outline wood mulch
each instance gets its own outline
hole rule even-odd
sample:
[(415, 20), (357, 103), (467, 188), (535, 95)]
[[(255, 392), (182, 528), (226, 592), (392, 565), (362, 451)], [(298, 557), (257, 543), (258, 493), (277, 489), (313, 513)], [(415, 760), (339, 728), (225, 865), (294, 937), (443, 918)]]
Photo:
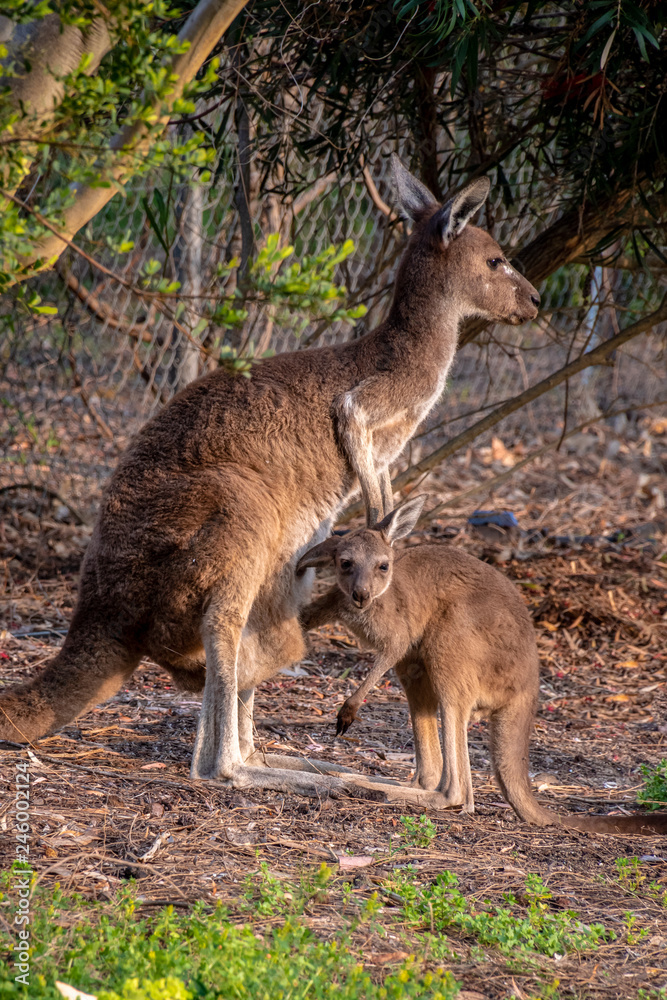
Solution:
[[(528, 873), (539, 873), (552, 892), (551, 909), (576, 911), (584, 923), (600, 922), (617, 933), (616, 939), (587, 954), (538, 959), (533, 970), (515, 966), (488, 947), (482, 960), (473, 940), (455, 931), (449, 936), (456, 956), (448, 966), (468, 991), (492, 998), (540, 996), (541, 984), (559, 979), (561, 995), (619, 998), (667, 986), (667, 844), (664, 838), (594, 836), (534, 829), (516, 819), (490, 777), (486, 725), (471, 726), (470, 747), (477, 810), (473, 817), (433, 814), (438, 834), (428, 848), (405, 848), (400, 815), (419, 813), (411, 807), (350, 799), (320, 800), (228, 789), (219, 783), (191, 782), (187, 774), (200, 701), (174, 689), (167, 674), (145, 663), (116, 697), (56, 735), (39, 741), (31, 752), (33, 861), (40, 878), (109, 902), (128, 876), (136, 877), (140, 914), (168, 901), (177, 906), (238, 897), (244, 878), (264, 860), (275, 875), (295, 880), (324, 861), (336, 871), (329, 890), (311, 903), (305, 918), (321, 936), (333, 936), (347, 919), (342, 900), (342, 882), (352, 882), (351, 901), (365, 901), (377, 890), (389, 913), (393, 900), (382, 895), (382, 881), (411, 860), (421, 881), (446, 869), (457, 874), (461, 890), (469, 900), (501, 903), (506, 892), (521, 898)], [(654, 765), (667, 756), (667, 540), (656, 548), (583, 546), (518, 553), (500, 567), (519, 584), (536, 623), (542, 662), (542, 703), (531, 748), (531, 771), (542, 802), (567, 811), (635, 810), (642, 764)], [(371, 661), (339, 627), (329, 627), (312, 636), (309, 655), (290, 675), (280, 675), (260, 687), (256, 703), (257, 741), (265, 750), (331, 759), (364, 772), (408, 780), (413, 766), (412, 738), (405, 699), (391, 675), (371, 697), (347, 737), (335, 739), (335, 713)], [(0, 667), (3, 685), (22, 680), (54, 654), (70, 613), (76, 585), (75, 569), (88, 529), (69, 520), (56, 506), (41, 512), (24, 498), (23, 507), (12, 499), (5, 522), (5, 614), (0, 635)], [(594, 482), (587, 466), (562, 471), (572, 456), (552, 457), (483, 503), (513, 509), (524, 526), (527, 519), (562, 533), (567, 503), (569, 531), (598, 533), (643, 522), (662, 513), (625, 470), (585, 453), (598, 470)], [(10, 784), (19, 750), (0, 744), (0, 859), (9, 864), (12, 850)], [(411, 951), (397, 924), (385, 938), (374, 932), (365, 942), (366, 963), (380, 969)], [(498, 559), (462, 527), (462, 517), (443, 518), (415, 540), (434, 539)], [(616, 859), (636, 858), (644, 881), (634, 890), (619, 879)], [(480, 471), (464, 457), (446, 473), (462, 487)], [(374, 860), (363, 868), (348, 870), (340, 858), (366, 855)], [(628, 935), (624, 914), (636, 914), (634, 934)]]

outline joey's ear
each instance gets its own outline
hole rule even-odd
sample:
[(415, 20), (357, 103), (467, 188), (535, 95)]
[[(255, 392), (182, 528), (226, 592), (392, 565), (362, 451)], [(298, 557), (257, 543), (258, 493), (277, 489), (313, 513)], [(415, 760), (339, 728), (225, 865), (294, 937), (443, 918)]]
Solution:
[(380, 530), (391, 545), (397, 540), (406, 536), (412, 531), (420, 515), (427, 496), (423, 494), (410, 498), (387, 515), (376, 525), (374, 530)]
[(442, 207), (435, 217), (434, 221), (437, 226), (439, 235), (446, 248), (454, 239), (460, 235), (470, 219), (486, 200), (490, 189), (490, 181), (486, 176), (474, 181), (451, 199)]
[(397, 155), (393, 153), (391, 157), (393, 184), (397, 199), (401, 207), (407, 216), (416, 221), (426, 212), (434, 209), (438, 203), (427, 187), (406, 169)]
[(306, 568), (324, 566), (331, 562), (335, 556), (336, 550), (341, 538), (335, 536), (328, 538), (324, 541), (308, 550), (300, 559), (296, 567), (296, 574), (300, 575)]

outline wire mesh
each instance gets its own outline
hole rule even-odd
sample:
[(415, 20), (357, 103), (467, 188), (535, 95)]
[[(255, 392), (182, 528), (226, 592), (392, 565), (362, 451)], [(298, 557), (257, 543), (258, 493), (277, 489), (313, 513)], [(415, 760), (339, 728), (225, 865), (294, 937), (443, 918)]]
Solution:
[[(197, 304), (229, 292), (233, 278), (220, 278), (218, 268), (241, 250), (242, 230), (238, 173), (226, 147), (205, 185), (196, 180), (170, 188), (163, 178), (143, 179), (117, 198), (77, 238), (83, 250), (112, 273), (104, 273), (83, 257), (68, 257), (57, 270), (39, 280), (42, 298), (59, 306), (57, 319), (3, 315), (0, 367), (3, 460), (0, 469), (0, 490), (11, 491), (24, 486), (41, 488), (88, 520), (93, 514), (104, 483), (131, 435), (184, 384), (207, 369), (193, 334), (201, 311)], [(518, 329), (496, 326), (460, 349), (446, 394), (416, 443), (419, 450), (464, 429), (490, 409), (548, 375), (649, 308), (659, 292), (660, 275), (571, 264), (547, 280), (538, 322)], [(366, 163), (368, 177), (330, 172), (316, 162), (308, 168), (308, 183), (294, 196), (259, 189), (248, 201), (256, 247), (275, 230), (301, 254), (312, 254), (352, 237), (356, 250), (339, 269), (352, 301), (367, 304), (369, 314), (354, 330), (345, 324), (306, 328), (298, 338), (290, 326), (270, 322), (257, 311), (249, 317), (252, 342), (277, 353), (358, 336), (379, 321), (391, 295), (392, 279), (405, 237), (377, 203), (392, 204), (388, 155), (396, 145), (380, 137)], [(664, 338), (653, 332), (617, 352), (611, 367), (582, 373), (567, 389), (567, 404), (573, 421), (596, 416), (616, 402), (640, 408), (664, 394)], [(480, 222), (514, 255), (547, 224), (557, 208), (543, 195), (551, 180), (537, 177), (528, 161), (516, 159), (510, 201), (502, 189), (494, 190)], [(563, 425), (566, 389), (561, 387), (505, 420), (496, 431), (509, 441), (542, 438)], [(136, 292), (136, 277), (150, 260), (158, 260), (164, 274), (180, 281), (185, 310), (177, 322)], [(157, 188), (170, 207), (170, 242), (165, 247), (150, 224), (146, 206), (153, 202)], [(129, 254), (114, 249), (130, 237), (135, 243)], [(218, 330), (221, 340), (237, 336)], [(540, 215), (534, 206), (547, 203)]]

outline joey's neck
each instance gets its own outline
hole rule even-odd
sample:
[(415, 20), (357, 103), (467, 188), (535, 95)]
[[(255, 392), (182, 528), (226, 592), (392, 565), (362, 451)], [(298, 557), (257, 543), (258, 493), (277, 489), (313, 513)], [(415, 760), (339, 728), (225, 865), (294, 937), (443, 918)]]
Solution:
[(390, 642), (399, 637), (395, 634), (400, 625), (403, 641), (418, 641), (420, 637), (420, 616), (418, 609), (419, 602), (414, 592), (414, 580), (403, 578), (403, 574), (395, 572), (391, 584), (385, 592), (373, 601), (367, 609), (360, 615), (366, 623), (369, 632), (376, 636), (385, 635)]

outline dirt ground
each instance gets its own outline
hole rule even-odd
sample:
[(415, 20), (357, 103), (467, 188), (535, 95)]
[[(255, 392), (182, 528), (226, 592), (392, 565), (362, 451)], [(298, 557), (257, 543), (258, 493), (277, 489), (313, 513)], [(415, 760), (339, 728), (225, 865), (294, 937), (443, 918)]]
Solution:
[[(541, 706), (531, 748), (531, 771), (541, 802), (567, 812), (635, 811), (643, 764), (654, 765), (667, 756), (667, 541), (661, 521), (660, 464), (641, 470), (646, 437), (633, 444), (639, 464), (609, 451), (609, 440), (597, 438), (581, 451), (547, 456), (490, 496), (481, 496), (441, 517), (409, 541), (459, 545), (498, 564), (518, 584), (535, 619), (542, 662)], [(39, 740), (32, 751), (33, 862), (41, 878), (104, 900), (129, 876), (137, 877), (141, 905), (147, 912), (165, 900), (182, 907), (197, 899), (234, 898), (245, 876), (265, 860), (273, 873), (292, 878), (324, 861), (337, 871), (329, 896), (313, 904), (308, 919), (318, 934), (333, 935), (343, 919), (336, 886), (352, 877), (354, 898), (367, 899), (397, 865), (396, 847), (401, 815), (419, 813), (410, 807), (356, 799), (316, 800), (271, 793), (239, 793), (216, 783), (190, 782), (188, 772), (199, 701), (176, 690), (162, 670), (145, 663), (117, 696), (53, 737)], [(402, 851), (400, 865), (413, 861), (421, 878), (451, 870), (469, 900), (502, 902), (504, 892), (521, 896), (527, 874), (539, 873), (552, 891), (551, 908), (576, 911), (586, 924), (600, 921), (618, 935), (588, 957), (575, 954), (541, 960), (540, 969), (519, 971), (499, 954), (487, 949), (482, 961), (473, 941), (453, 933), (456, 958), (449, 967), (466, 989), (490, 998), (534, 996), (539, 982), (559, 980), (558, 994), (597, 997), (634, 997), (667, 986), (667, 845), (664, 838), (594, 836), (534, 829), (516, 819), (490, 776), (486, 724), (477, 723), (469, 733), (476, 802), (475, 815), (432, 814), (438, 833), (429, 847)], [(266, 750), (332, 759), (364, 772), (408, 780), (413, 766), (413, 745), (405, 698), (391, 674), (371, 697), (347, 737), (335, 739), (335, 712), (371, 661), (340, 628), (330, 626), (311, 636), (309, 656), (291, 672), (261, 685), (256, 702), (257, 741)], [(61, 641), (76, 591), (76, 572), (89, 532), (55, 499), (14, 492), (2, 497), (6, 612), (0, 634), (0, 666), (3, 685), (16, 682), (47, 661)], [(524, 529), (544, 529), (544, 540), (491, 545), (465, 527), (465, 517), (477, 506), (512, 509)], [(495, 458), (480, 451), (457, 457), (444, 474), (427, 485), (435, 501), (507, 468), (497, 445)], [(382, 967), (406, 954), (404, 942), (372, 935), (364, 944), (368, 965)], [(8, 787), (19, 750), (0, 743), (0, 781)], [(637, 859), (638, 881), (619, 878), (617, 859)], [(350, 873), (341, 857), (371, 855), (372, 862)], [(0, 829), (7, 831), (11, 802), (3, 790)], [(565, 532), (596, 536), (584, 542), (553, 539)], [(0, 837), (2, 862), (9, 862), (10, 837)], [(624, 537), (605, 542), (604, 536), (620, 530)], [(624, 914), (637, 915), (632, 933)]]

